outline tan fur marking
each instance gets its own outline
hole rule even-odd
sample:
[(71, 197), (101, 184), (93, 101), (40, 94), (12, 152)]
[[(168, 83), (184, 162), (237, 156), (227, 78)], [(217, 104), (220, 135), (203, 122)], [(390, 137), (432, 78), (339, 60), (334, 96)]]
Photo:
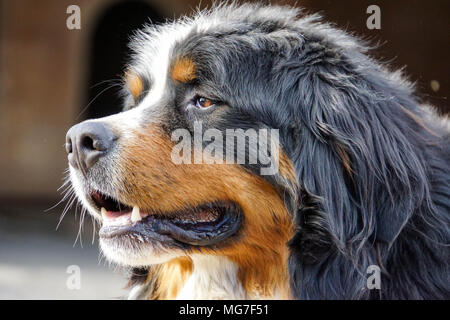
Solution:
[(195, 75), (196, 69), (195, 63), (190, 59), (185, 57), (179, 59), (174, 63), (171, 74), (172, 79), (177, 82), (181, 82), (186, 83), (195, 79)]
[[(192, 165), (188, 164), (175, 165), (172, 161), (170, 155), (174, 143), (165, 135), (154, 127), (146, 132), (133, 132), (134, 139), (125, 143), (119, 166), (123, 176), (124, 191), (120, 201), (137, 205), (145, 210), (163, 212), (177, 210), (209, 201), (230, 200), (240, 205), (244, 213), (244, 222), (239, 234), (214, 250), (202, 248), (197, 251), (213, 255), (224, 256), (236, 263), (239, 269), (239, 278), (250, 296), (270, 296), (275, 295), (286, 298), (290, 297), (289, 290), (287, 264), (288, 250), (286, 244), (294, 233), (292, 221), (281, 198), (271, 184), (237, 165), (215, 164)], [(169, 265), (161, 267), (158, 281), (161, 286), (175, 286), (161, 289), (161, 297), (173, 297), (180, 288), (179, 284), (185, 277), (176, 281), (169, 281), (178, 268)], [(286, 162), (283, 169), (289, 178), (293, 180), (293, 174)], [(183, 270), (190, 270), (187, 266)]]
[(287, 190), (289, 190), (291, 196), (297, 201), (297, 196), (298, 184), (293, 163), (285, 153), (281, 149), (279, 152), (279, 171), (280, 177), (284, 180), (283, 183)]
[(282, 176), (290, 183), (294, 185), (298, 185), (297, 184), (294, 167), (291, 161), (285, 153), (281, 150), (280, 149), (279, 156), (279, 171)]
[(159, 266), (158, 275), (157, 282), (158, 280), (158, 286), (155, 293), (158, 299), (167, 300), (171, 300), (176, 299), (179, 292), (182, 288), (184, 284), (192, 273), (193, 267), (191, 259), (187, 257), (183, 257), (181, 258), (177, 258)]
[(140, 76), (132, 72), (127, 72), (125, 76), (125, 80), (130, 92), (135, 100), (139, 97), (142, 92), (144, 88), (143, 82)]

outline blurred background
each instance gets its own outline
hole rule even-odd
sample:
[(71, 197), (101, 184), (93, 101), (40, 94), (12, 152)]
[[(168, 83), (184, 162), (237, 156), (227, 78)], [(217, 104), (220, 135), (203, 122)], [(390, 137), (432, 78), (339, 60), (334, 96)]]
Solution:
[[(117, 87), (111, 87), (110, 79), (119, 79), (127, 60), (127, 44), (130, 34), (145, 23), (160, 23), (193, 11), (201, 1), (187, 0), (154, 0), (130, 1), (108, 0), (0, 0), (0, 299), (117, 299), (125, 294), (126, 278), (124, 272), (108, 265), (100, 256), (97, 242), (90, 218), (86, 219), (83, 229), (79, 235), (79, 215), (74, 208), (70, 209), (56, 231), (56, 227), (66, 202), (54, 207), (62, 197), (57, 190), (61, 184), (67, 160), (63, 146), (66, 132), (72, 125), (85, 119), (105, 116), (119, 111), (121, 107)], [(371, 54), (395, 68), (404, 67), (411, 80), (415, 82), (422, 101), (432, 104), (442, 113), (449, 114), (449, 30), (450, 0), (418, 1), (344, 0), (338, 1), (316, 0), (297, 0), (293, 1), (271, 1), (280, 4), (290, 4), (304, 8), (307, 13), (319, 12), (329, 21), (380, 46)], [(381, 10), (381, 29), (369, 30), (366, 25), (368, 5), (377, 4)], [(66, 27), (67, 9), (71, 5), (78, 5), (81, 10), (81, 29), (70, 30)], [(67, 287), (71, 265), (79, 266), (81, 274), (79, 289)], [(210, 1), (202, 0), (200, 8), (209, 5)]]

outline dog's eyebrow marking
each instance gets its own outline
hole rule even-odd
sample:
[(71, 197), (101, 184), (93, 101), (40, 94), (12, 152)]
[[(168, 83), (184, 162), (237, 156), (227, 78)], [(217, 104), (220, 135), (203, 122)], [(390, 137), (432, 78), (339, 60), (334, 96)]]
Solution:
[(196, 66), (194, 62), (190, 59), (186, 57), (184, 57), (176, 60), (172, 67), (171, 76), (174, 81), (179, 82), (186, 83), (195, 79)]
[(142, 79), (140, 76), (133, 72), (127, 72), (125, 75), (125, 81), (128, 87), (130, 92), (135, 100), (139, 97), (142, 92), (144, 88), (144, 84)]

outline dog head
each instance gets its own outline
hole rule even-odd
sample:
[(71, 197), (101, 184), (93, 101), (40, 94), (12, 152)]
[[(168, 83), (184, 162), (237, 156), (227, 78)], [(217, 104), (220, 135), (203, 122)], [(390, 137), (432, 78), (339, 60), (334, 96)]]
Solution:
[[(288, 283), (288, 256), (293, 290), (324, 290), (305, 286), (313, 276), (319, 277), (320, 267), (339, 256), (349, 268), (353, 287), (358, 287), (362, 282), (354, 257), (372, 241), (393, 243), (418, 198), (404, 204), (403, 211), (390, 215), (398, 196), (412, 191), (411, 181), (420, 180), (424, 174), (420, 159), (414, 156), (405, 136), (416, 132), (397, 123), (396, 117), (405, 119), (405, 108), (414, 109), (409, 87), (401, 82), (397, 75), (390, 75), (364, 55), (364, 49), (351, 37), (318, 21), (317, 15), (297, 19), (298, 12), (290, 8), (246, 5), (241, 7), (228, 6), (201, 13), (195, 17), (156, 27), (148, 27), (137, 35), (131, 44), (134, 54), (124, 78), (124, 112), (104, 118), (86, 121), (71, 128), (66, 138), (71, 180), (78, 196), (93, 216), (101, 222), (100, 246), (108, 258), (120, 264), (138, 267), (153, 265), (195, 255), (222, 256), (237, 265), (242, 279), (266, 278), (265, 282)], [(363, 267), (375, 260), (375, 253), (371, 251), (363, 258)], [(342, 286), (342, 280), (328, 285), (335, 288)]]
[(120, 264), (134, 266), (148, 266), (192, 254), (222, 255), (241, 266), (254, 266), (256, 260), (264, 265), (287, 260), (287, 242), (293, 235), (293, 222), (288, 207), (294, 207), (297, 184), (292, 163), (279, 141), (279, 132), (289, 106), (282, 105), (282, 92), (276, 93), (273, 66), (278, 48), (265, 47), (264, 42), (272, 32), (275, 45), (283, 36), (285, 22), (275, 20), (265, 27), (256, 16), (255, 21), (245, 21), (229, 8), (230, 19), (214, 20), (220, 16), (219, 12), (187, 21), (156, 27), (149, 27), (137, 35), (131, 45), (134, 55), (124, 77), (124, 112), (104, 118), (86, 121), (70, 128), (66, 142), (70, 166), (71, 180), (78, 196), (93, 216), (101, 222), (100, 245), (106, 257)]

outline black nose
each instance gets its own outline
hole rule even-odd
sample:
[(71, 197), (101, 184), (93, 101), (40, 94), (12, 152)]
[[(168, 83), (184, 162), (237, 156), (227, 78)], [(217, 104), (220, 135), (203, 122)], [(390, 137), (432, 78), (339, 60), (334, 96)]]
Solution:
[(86, 174), (88, 169), (92, 167), (96, 162), (110, 150), (116, 138), (108, 126), (104, 123), (91, 121), (85, 121), (70, 128), (66, 135), (66, 150), (68, 154), (68, 159), (71, 166), (82, 171), (84, 175)]

